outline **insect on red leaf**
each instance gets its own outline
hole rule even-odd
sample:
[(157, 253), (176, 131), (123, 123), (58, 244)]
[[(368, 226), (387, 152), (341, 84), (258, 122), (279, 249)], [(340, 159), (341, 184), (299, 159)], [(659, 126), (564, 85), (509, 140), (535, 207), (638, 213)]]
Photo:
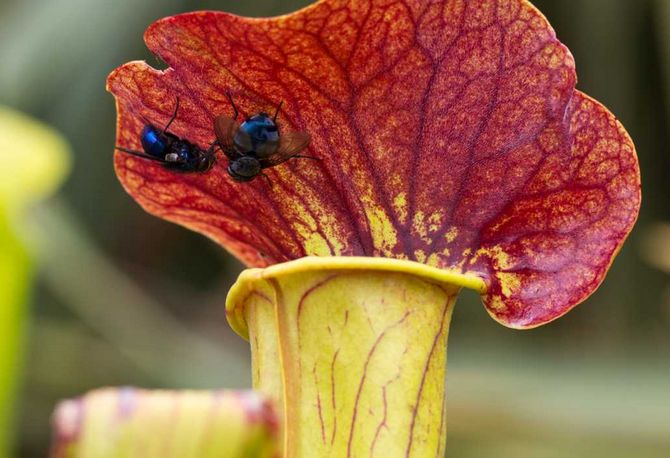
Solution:
[(524, 0), (366, 0), (323, 0), (295, 13), (270, 19), (250, 19), (217, 12), (197, 12), (166, 18), (151, 24), (144, 37), (149, 48), (170, 66), (161, 72), (142, 62), (131, 62), (113, 71), (107, 83), (118, 104), (118, 145), (137, 150), (145, 119), (162, 127), (171, 116), (176, 96), (183, 102), (170, 131), (204, 149), (215, 139), (214, 119), (233, 114), (226, 92), (230, 91), (244, 116), (271, 111), (284, 100), (278, 122), (280, 132), (305, 131), (312, 136), (305, 154), (321, 160), (293, 159), (267, 170), (267, 179), (235, 184), (226, 173), (227, 159), (222, 155), (207, 173), (177, 174), (153, 162), (116, 152), (115, 167), (123, 186), (148, 212), (206, 234), (251, 266), (262, 266), (306, 256), (357, 255), (407, 259), (480, 276), (489, 286), (483, 298), (491, 316), (509, 327), (533, 327), (559, 317), (596, 290), (636, 219), (640, 203), (639, 169), (633, 143), (615, 117), (603, 106), (575, 89), (576, 77), (573, 58), (541, 13)]

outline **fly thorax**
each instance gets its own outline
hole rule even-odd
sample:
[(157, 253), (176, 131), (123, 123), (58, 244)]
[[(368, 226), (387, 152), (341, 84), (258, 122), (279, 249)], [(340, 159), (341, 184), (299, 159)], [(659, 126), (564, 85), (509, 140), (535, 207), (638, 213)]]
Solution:
[(240, 152), (245, 153), (253, 153), (260, 157), (266, 156), (273, 153), (277, 149), (279, 142), (279, 134), (277, 126), (273, 119), (264, 113), (255, 115), (243, 122), (234, 138), (235, 145)]

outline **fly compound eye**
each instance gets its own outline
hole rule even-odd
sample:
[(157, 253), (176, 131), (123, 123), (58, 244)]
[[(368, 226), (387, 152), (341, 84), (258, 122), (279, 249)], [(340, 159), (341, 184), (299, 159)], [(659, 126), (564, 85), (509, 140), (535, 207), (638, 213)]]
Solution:
[(259, 161), (255, 158), (247, 156), (243, 156), (230, 162), (229, 167), (229, 173), (235, 178), (242, 181), (247, 181), (252, 179), (261, 172), (261, 167)]

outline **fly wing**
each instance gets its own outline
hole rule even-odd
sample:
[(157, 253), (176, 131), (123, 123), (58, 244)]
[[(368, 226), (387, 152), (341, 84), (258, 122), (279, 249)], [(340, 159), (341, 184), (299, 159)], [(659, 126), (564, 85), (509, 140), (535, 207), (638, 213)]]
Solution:
[(224, 153), (229, 157), (236, 157), (238, 156), (233, 145), (233, 139), (239, 128), (239, 123), (233, 119), (227, 116), (221, 115), (215, 119), (214, 128), (218, 144)]
[(279, 145), (276, 151), (267, 157), (259, 158), (260, 163), (263, 168), (271, 167), (280, 164), (297, 155), (308, 146), (311, 140), (310, 134), (306, 132), (293, 132), (280, 136)]

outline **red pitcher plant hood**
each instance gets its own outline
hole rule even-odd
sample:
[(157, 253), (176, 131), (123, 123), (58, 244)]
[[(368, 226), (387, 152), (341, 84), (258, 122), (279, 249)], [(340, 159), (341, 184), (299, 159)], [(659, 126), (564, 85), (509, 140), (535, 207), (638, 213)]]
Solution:
[(278, 120), (280, 131), (307, 131), (312, 141), (305, 153), (320, 160), (293, 159), (266, 170), (267, 178), (239, 184), (227, 176), (228, 159), (219, 152), (214, 167), (207, 172), (177, 173), (154, 162), (116, 151), (115, 168), (124, 188), (149, 212), (207, 235), (250, 266), (261, 267), (307, 256), (366, 256), (408, 260), (480, 277), (487, 286), (482, 298), (491, 316), (506, 326), (521, 328), (537, 326), (561, 316), (596, 290), (636, 219), (640, 204), (640, 176), (634, 145), (623, 127), (604, 106), (575, 89), (576, 77), (573, 57), (538, 10), (525, 0), (350, 0), (322, 0), (302, 10), (277, 18), (251, 19), (220, 12), (195, 12), (162, 19), (151, 25), (144, 36), (149, 49), (169, 65), (160, 71), (143, 62), (130, 62), (110, 74), (107, 88), (115, 95), (118, 108), (117, 145), (140, 150), (140, 132), (147, 122), (163, 127), (173, 113), (177, 96), (181, 105), (170, 132), (205, 149), (215, 140), (213, 122), (218, 115), (233, 116), (228, 91), (245, 117), (284, 104)]

